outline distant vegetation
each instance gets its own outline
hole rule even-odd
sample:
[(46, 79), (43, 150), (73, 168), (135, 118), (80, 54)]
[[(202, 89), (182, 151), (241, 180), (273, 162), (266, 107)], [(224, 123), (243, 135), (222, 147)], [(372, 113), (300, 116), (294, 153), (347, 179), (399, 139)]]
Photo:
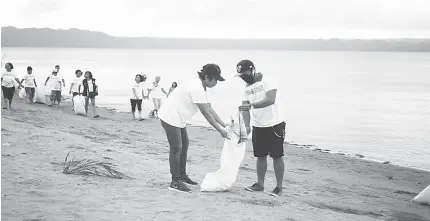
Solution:
[(430, 39), (388, 39), (374, 40), (352, 39), (214, 39), (192, 38), (166, 38), (144, 37), (117, 37), (108, 35), (104, 33), (77, 29), (61, 30), (57, 30), (46, 28), (39, 29), (33, 28), (20, 29), (13, 27), (2, 27), (1, 32), (2, 37), (1, 42), (1, 47), (56, 47), (79, 48), (158, 48), (181, 49), (255, 49), (278, 50), (315, 50), (346, 51), (401, 51), (430, 52)]

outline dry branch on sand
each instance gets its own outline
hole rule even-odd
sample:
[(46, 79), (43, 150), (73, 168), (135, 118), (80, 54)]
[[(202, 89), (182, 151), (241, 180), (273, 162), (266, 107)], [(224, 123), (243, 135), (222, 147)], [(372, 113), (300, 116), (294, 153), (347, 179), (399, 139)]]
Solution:
[(63, 169), (63, 173), (67, 174), (71, 174), (91, 176), (100, 176), (118, 179), (124, 179), (131, 178), (124, 174), (120, 172), (119, 172), (112, 168), (113, 165), (109, 163), (104, 162), (100, 162), (88, 159), (84, 159), (79, 161), (74, 161), (74, 157), (71, 161), (67, 162), (67, 159), (69, 155), (69, 153), (68, 153), (65, 160), (65, 164)]

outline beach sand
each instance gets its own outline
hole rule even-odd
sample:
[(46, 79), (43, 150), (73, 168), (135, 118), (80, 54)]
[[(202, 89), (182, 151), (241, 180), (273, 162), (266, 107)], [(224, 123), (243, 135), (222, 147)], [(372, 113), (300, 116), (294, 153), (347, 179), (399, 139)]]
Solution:
[[(236, 183), (230, 192), (218, 193), (200, 193), (198, 187), (192, 187), (193, 193), (180, 193), (168, 190), (170, 178), (168, 159), (169, 147), (163, 130), (158, 120), (152, 119), (140, 122), (131, 120), (131, 114), (119, 113), (106, 109), (99, 108), (101, 118), (97, 119), (74, 115), (70, 103), (66, 102), (59, 108), (38, 104), (30, 105), (14, 100), (14, 111), (2, 110), (1, 126), (2, 156), (1, 168), (2, 176), (1, 220), (182, 220), (244, 220), (248, 221), (277, 220), (430, 220), (430, 207), (410, 202), (413, 198), (430, 183), (430, 173), (423, 171), (331, 154), (296, 145), (285, 145), (285, 161), (286, 165), (284, 195), (278, 199), (263, 193), (251, 193), (244, 190), (242, 185), (250, 185), (256, 180), (255, 159), (252, 154), (252, 148), (249, 144)], [(218, 170), (223, 140), (217, 132), (206, 128), (190, 127), (188, 131), (190, 138), (188, 170), (190, 177), (200, 183), (206, 174)], [(131, 179), (114, 179), (103, 177), (62, 174), (63, 164), (68, 153), (77, 160), (88, 159), (110, 162), (115, 165), (115, 169), (131, 177)], [(273, 190), (275, 183), (272, 163), (270, 159), (266, 178), (266, 190)]]

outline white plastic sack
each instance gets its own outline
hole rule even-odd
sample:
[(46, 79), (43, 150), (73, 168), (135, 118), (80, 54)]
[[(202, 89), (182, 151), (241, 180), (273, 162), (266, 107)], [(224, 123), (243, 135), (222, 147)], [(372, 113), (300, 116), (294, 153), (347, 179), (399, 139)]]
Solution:
[(24, 88), (20, 89), (19, 93), (19, 97), (22, 99), (26, 98), (26, 92)]
[(73, 97), (74, 106), (74, 110), (75, 114), (80, 115), (86, 115), (85, 106), (85, 97), (81, 96), (77, 96)]
[(226, 128), (229, 134), (230, 138), (225, 140), (220, 159), (220, 169), (214, 172), (207, 174), (202, 183), (200, 187), (202, 191), (211, 192), (215, 192), (228, 191), (233, 185), (236, 181), (240, 166), (243, 160), (245, 153), (247, 138), (246, 130), (243, 132), (245, 128), (242, 117), (240, 114), (238, 125), (233, 125)]
[(426, 204), (430, 206), (430, 185), (428, 186), (416, 196), (413, 200), (414, 201), (421, 204)]
[(143, 99), (142, 102), (142, 118), (147, 119), (149, 117), (149, 113), (154, 109), (153, 101), (148, 99)]
[(46, 90), (45, 86), (41, 86), (37, 85), (39, 86), (36, 89), (35, 98), (35, 102), (38, 103), (45, 104), (47, 103), (46, 98)]

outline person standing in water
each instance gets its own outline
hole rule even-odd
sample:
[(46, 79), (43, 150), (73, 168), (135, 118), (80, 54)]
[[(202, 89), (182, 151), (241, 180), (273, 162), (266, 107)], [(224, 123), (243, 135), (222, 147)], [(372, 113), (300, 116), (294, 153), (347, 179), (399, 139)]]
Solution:
[(159, 110), (161, 106), (161, 102), (167, 95), (166, 91), (162, 87), (160, 84), (161, 79), (158, 75), (155, 79), (154, 83), (153, 81), (153, 86), (148, 95), (148, 97), (150, 93), (153, 100), (154, 106), (154, 110), (149, 114), (157, 118), (158, 116), (158, 110)]
[(5, 64), (5, 69), (7, 69), (3, 71), (1, 75), (1, 82), (2, 90), (4, 98), (4, 105), (3, 109), (13, 110), (12, 109), (12, 101), (14, 96), (15, 90), (15, 82), (17, 82), (19, 86), (20, 87), (24, 87), (23, 86), (19, 80), (16, 73), (12, 70), (14, 69), (13, 64), (9, 62)]
[(257, 183), (244, 189), (252, 192), (257, 191), (264, 191), (264, 186), (265, 174), (267, 170), (267, 155), (273, 158), (273, 163), (277, 184), (270, 195), (279, 197), (282, 193), (282, 186), (284, 174), (284, 160), (283, 162), (284, 151), (283, 147), (285, 135), (285, 125), (280, 99), (279, 87), (276, 81), (268, 76), (256, 72), (254, 64), (249, 60), (242, 60), (237, 65), (237, 76), (243, 79), (246, 84), (244, 91), (243, 101), (239, 109), (243, 114), (247, 132), (251, 133), (250, 122), (250, 111), (253, 117), (252, 122), (253, 129), (252, 140), (254, 152), (254, 156), (257, 157)]
[(177, 83), (175, 82), (173, 82), (171, 87), (170, 87), (169, 91), (167, 95), (168, 98), (169, 96), (177, 86)]
[[(85, 96), (85, 111), (87, 116), (88, 112), (89, 100), (91, 100), (91, 104), (93, 112), (93, 118), (98, 118), (99, 116), (97, 112), (95, 104), (95, 99), (97, 95), (98, 97), (98, 87), (95, 83), (96, 79), (94, 79), (92, 74), (90, 71), (86, 71), (84, 75), (85, 79), (84, 78), (82, 84), (83, 88), (82, 95)], [(79, 89), (78, 89), (80, 92), (81, 85), (79, 85)]]
[(35, 89), (37, 86), (37, 84), (34, 75), (32, 75), (32, 68), (33, 67), (29, 66), (27, 68), (27, 73), (23, 78), (21, 81), (21, 85), (24, 81), (24, 84), (26, 95), (29, 100), (29, 103), (33, 103), (35, 94)]
[(207, 88), (215, 87), (219, 81), (225, 81), (221, 75), (221, 71), (218, 65), (214, 64), (206, 64), (194, 79), (182, 82), (180, 87), (167, 99), (159, 111), (159, 116), (161, 124), (165, 131), (170, 148), (169, 158), (170, 172), (172, 176), (172, 180), (169, 189), (181, 192), (192, 192), (185, 183), (192, 185), (197, 185), (197, 183), (190, 179), (186, 173), (187, 151), (188, 153), (189, 140), (186, 126), (199, 110), (209, 123), (213, 127), (220, 133), (223, 138), (229, 138), (225, 129), (226, 125), (212, 108), (207, 96)]
[(144, 96), (144, 92), (143, 85), (141, 82), (143, 82), (143, 78), (142, 75), (138, 74), (135, 77), (135, 82), (132, 86), (132, 92), (130, 100), (131, 104), (131, 108), (133, 116), (133, 119), (136, 119), (135, 113), (136, 111), (136, 106), (137, 106), (139, 117), (139, 121), (143, 120), (142, 115), (141, 117), (142, 111), (142, 101)]

